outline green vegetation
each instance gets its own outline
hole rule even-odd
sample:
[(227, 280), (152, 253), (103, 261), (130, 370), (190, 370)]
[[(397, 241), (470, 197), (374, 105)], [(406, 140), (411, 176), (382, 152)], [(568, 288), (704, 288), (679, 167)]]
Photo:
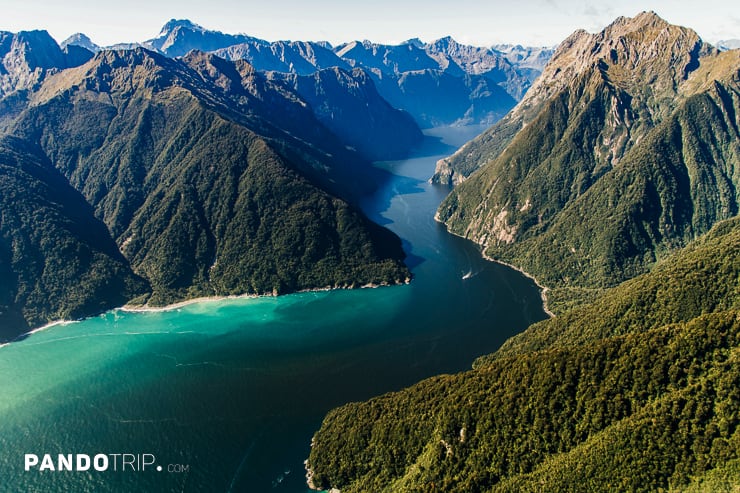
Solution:
[(690, 247), (659, 265), (653, 272), (608, 291), (595, 304), (581, 307), (564, 316), (536, 324), (492, 357), (480, 359), (472, 371), (428, 379), (408, 389), (363, 403), (350, 404), (329, 413), (316, 436), (309, 460), (315, 486), (340, 488), (342, 492), (365, 491), (540, 491), (543, 485), (554, 491), (652, 491), (671, 488), (680, 489), (706, 475), (706, 481), (727, 482), (740, 456), (740, 318), (738, 284), (740, 273), (740, 219), (723, 223)]
[(0, 341), (6, 341), (33, 327), (37, 327), (51, 320), (72, 319), (101, 312), (122, 304), (149, 289), (146, 282), (134, 274), (101, 222), (94, 217), (92, 209), (50, 164), (24, 142), (5, 137), (0, 143)]
[[(740, 199), (736, 191), (740, 180), (734, 166), (740, 159), (740, 136), (735, 116), (740, 109), (740, 89), (735, 74), (740, 66), (740, 57), (735, 53), (715, 54), (702, 45), (694, 33), (653, 19), (628, 29), (619, 21), (599, 35), (575, 35), (571, 45), (560, 49), (540, 81), (511, 116), (448, 160), (447, 166), (460, 172), (475, 158), (482, 167), (451, 192), (438, 211), (438, 217), (453, 232), (482, 244), (488, 256), (519, 266), (550, 288), (602, 289), (648, 271), (657, 260), (707, 231), (714, 223), (738, 214)], [(669, 63), (685, 64), (685, 75), (676, 69), (659, 71), (667, 60), (654, 54), (638, 56), (658, 36), (676, 41), (665, 49), (673, 52)], [(609, 37), (611, 31), (619, 30), (634, 46), (634, 52), (624, 48)], [(582, 51), (595, 36), (607, 47), (595, 55)], [(511, 128), (522, 129), (510, 140)]]
[[(54, 229), (62, 219), (38, 221), (32, 217), (38, 207), (47, 215), (43, 191), (32, 190), (36, 183), (15, 171), (32, 158), (23, 157), (0, 174), (8, 193), (1, 198), (26, 197), (3, 210), (2, 228), (10, 230), (0, 247), (0, 271), (8, 273), (0, 290), (3, 316), (14, 318), (4, 339), (54, 319), (82, 317), (133, 300), (161, 305), (203, 295), (278, 294), (307, 289), (401, 283), (410, 277), (399, 238), (365, 218), (357, 208), (327, 191), (323, 184), (345, 189), (367, 188), (370, 175), (361, 169), (368, 164), (341, 145), (294, 93), (269, 81), (242, 62), (233, 63), (196, 53), (185, 60), (170, 60), (142, 50), (100, 53), (92, 62), (49, 78), (10, 128), (17, 144), (32, 150), (32, 157), (67, 195), (58, 195), (58, 209), (75, 211), (74, 219), (86, 222), (79, 228), (99, 239), (97, 244), (87, 236), (66, 238)], [(17, 257), (18, 241), (27, 235), (43, 245), (36, 250), (26, 248), (24, 257)]]
[(598, 35), (577, 32), (562, 44), (539, 80), (517, 108), (497, 126), (438, 165), (438, 177), (457, 182), (469, 175), (442, 204), (437, 215), (453, 232), (482, 244), (487, 255), (520, 266), (550, 288), (559, 317), (537, 323), (505, 344), (497, 353), (479, 358), (471, 371), (429, 379), (402, 391), (330, 411), (316, 435), (308, 462), (313, 486), (350, 492), (649, 491), (732, 491), (740, 482), (740, 220), (739, 174), (740, 52), (717, 54), (692, 31), (667, 24), (651, 12), (630, 19), (620, 18)]

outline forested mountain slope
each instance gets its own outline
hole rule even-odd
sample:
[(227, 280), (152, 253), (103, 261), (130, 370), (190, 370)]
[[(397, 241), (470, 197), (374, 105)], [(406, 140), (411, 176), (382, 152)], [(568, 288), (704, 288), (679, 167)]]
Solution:
[(697, 242), (663, 261), (653, 272), (605, 292), (601, 299), (559, 317), (536, 324), (492, 356), (479, 359), (472, 371), (432, 378), (402, 391), (338, 408), (329, 414), (314, 439), (308, 463), (313, 487), (338, 488), (343, 492), (468, 491), (541, 491), (542, 484), (555, 491), (652, 491), (710, 484), (721, 489), (737, 483), (740, 448), (740, 321), (738, 279), (740, 272), (740, 220), (723, 222)]
[[(452, 160), (484, 155), (483, 149), (492, 149), (494, 156), (462, 184), (454, 189), (438, 210), (438, 217), (451, 231), (482, 244), (487, 255), (518, 265), (549, 287), (604, 288), (644, 272), (661, 256), (707, 231), (716, 222), (738, 213), (738, 163), (740, 159), (740, 82), (740, 55), (736, 52), (715, 53), (690, 30), (670, 25), (650, 12), (629, 20), (621, 19), (597, 36), (578, 32), (563, 44), (534, 90), (504, 121), (478, 140), (461, 149)], [(555, 76), (552, 67), (568, 55), (569, 63)], [(506, 138), (517, 118), (523, 129)], [(597, 56), (583, 58), (582, 52), (596, 49)]]
[[(54, 290), (37, 287), (41, 296), (23, 296), (34, 280), (24, 277), (4, 291), (15, 315), (10, 334), (62, 316), (81, 316), (132, 298), (133, 291), (151, 293), (138, 301), (160, 304), (205, 295), (284, 293), (304, 289), (404, 282), (409, 276), (398, 237), (369, 221), (353, 206), (335, 195), (338, 189), (349, 195), (372, 188), (372, 171), (367, 163), (317, 120), (310, 106), (287, 85), (271, 81), (244, 62), (232, 62), (195, 52), (178, 61), (141, 49), (125, 51), (102, 51), (86, 64), (48, 77), (9, 131), (31, 152), (2, 162), (10, 169), (28, 167), (27, 160), (39, 160), (40, 166), (89, 204), (84, 221), (97, 224), (100, 241), (121, 269), (92, 267), (101, 285), (120, 287), (95, 309), (54, 310), (42, 306), (69, 306), (70, 276), (58, 275), (69, 267), (56, 263), (46, 266), (48, 276), (56, 276), (63, 287)], [(12, 257), (26, 235), (45, 234), (28, 223), (16, 228), (10, 220), (0, 223), (6, 245), (4, 262), (16, 276), (25, 264)], [(32, 181), (16, 179), (10, 185), (29, 197), (28, 208), (42, 207), (39, 196), (24, 188)], [(75, 252), (55, 252), (49, 255), (76, 262)]]

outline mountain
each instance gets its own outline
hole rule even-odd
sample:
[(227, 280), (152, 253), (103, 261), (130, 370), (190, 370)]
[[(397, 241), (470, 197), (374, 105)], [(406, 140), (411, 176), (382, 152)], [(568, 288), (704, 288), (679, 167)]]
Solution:
[(255, 40), (251, 42), (238, 44), (214, 51), (216, 55), (229, 60), (245, 60), (259, 70), (310, 75), (322, 69), (337, 67), (347, 70), (352, 69), (349, 65), (335, 54), (331, 49), (318, 43), (297, 41), (287, 41), (267, 42)]
[(542, 72), (554, 53), (555, 49), (548, 47), (525, 47), (520, 45), (502, 44), (492, 46), (493, 50), (501, 54), (514, 68), (525, 76), (532, 84)]
[(0, 32), (0, 98), (14, 92), (36, 88), (48, 74), (83, 63), (93, 57), (91, 52), (71, 46), (69, 50), (62, 50), (46, 31), (22, 31), (17, 33)]
[(158, 36), (143, 43), (145, 47), (156, 50), (170, 57), (177, 57), (182, 56), (193, 50), (209, 52), (230, 46), (255, 40), (256, 38), (241, 34), (235, 35), (227, 34), (217, 31), (208, 30), (188, 20), (182, 20), (171, 19), (163, 27)]
[(729, 491), (740, 481), (740, 402), (737, 391), (740, 380), (740, 297), (736, 286), (740, 268), (740, 219), (720, 223), (708, 234), (660, 263), (649, 273), (605, 292), (595, 303), (582, 306), (560, 317), (537, 323), (489, 357), (479, 359), (471, 371), (431, 378), (404, 390), (360, 403), (349, 404), (329, 412), (313, 440), (308, 465), (310, 486), (317, 489), (337, 488), (343, 492), (376, 491), (510, 492), (551, 490), (556, 491)]
[[(117, 288), (107, 304), (90, 294), (98, 304), (71, 312), (73, 316), (93, 313), (142, 291), (147, 294), (136, 301), (157, 305), (204, 295), (275, 294), (313, 288), (342, 287), (403, 282), (409, 276), (399, 238), (368, 220), (352, 205), (326, 190), (365, 190), (373, 180), (369, 165), (317, 120), (309, 104), (284, 84), (273, 82), (244, 62), (231, 62), (196, 51), (177, 61), (143, 49), (101, 52), (84, 65), (48, 77), (10, 129), (15, 140), (34, 152), (8, 168), (30, 166), (34, 159), (68, 189), (75, 200), (88, 204), (83, 221), (98, 225), (94, 230), (102, 251), (121, 264), (121, 268), (89, 266), (101, 290)], [(20, 275), (25, 262), (12, 258), (9, 269), (20, 281), (4, 289), (5, 299), (13, 299), (14, 334), (51, 319), (59, 310), (32, 317), (46, 305), (73, 305), (76, 279), (69, 275), (54, 277), (54, 269), (72, 269), (59, 261), (48, 272), (63, 287), (32, 297), (23, 295), (33, 288), (32, 277)], [(71, 266), (81, 261), (77, 247), (58, 250), (52, 241), (56, 224), (67, 224), (61, 212), (48, 229), (36, 232), (32, 221), (17, 225), (2, 223), (6, 245), (20, 246), (13, 238), (38, 235), (43, 257), (64, 259)], [(45, 194), (28, 189), (34, 181), (17, 179), (9, 185), (17, 196), (30, 196), (26, 217), (32, 218), (34, 208), (50, 209), (40, 201)], [(82, 205), (69, 206), (62, 197), (56, 209), (85, 209)]]
[(450, 38), (443, 38), (429, 45), (414, 39), (400, 45), (385, 45), (368, 42), (354, 42), (335, 47), (335, 53), (352, 66), (364, 68), (372, 75), (380, 93), (395, 107), (408, 111), (422, 127), (452, 124), (492, 123), (498, 120), (515, 105), (518, 97), (525, 92), (529, 84), (526, 78), (516, 72), (507, 61), (490, 50), (461, 45)]
[(717, 47), (721, 50), (725, 51), (728, 50), (736, 49), (740, 48), (740, 39), (731, 39), (727, 40), (721, 40), (717, 42)]
[(710, 229), (714, 223), (738, 213), (738, 176), (734, 169), (740, 157), (740, 137), (736, 116), (740, 110), (739, 51), (718, 52), (689, 29), (670, 25), (652, 13), (643, 13), (632, 19), (621, 18), (597, 35), (578, 31), (562, 44), (534, 87), (507, 117), (440, 165), (437, 172), (447, 168), (454, 178), (481, 168), (454, 189), (441, 206), (437, 216), (453, 232), (481, 243), (489, 256), (520, 266), (549, 287), (588, 289), (606, 288), (646, 271), (660, 257)]
[(96, 53), (101, 50), (101, 47), (94, 43), (92, 41), (89, 37), (82, 33), (76, 33), (69, 37), (65, 40), (60, 43), (60, 47), (64, 49), (69, 46), (77, 46), (85, 49), (93, 53)]
[(3, 137), (0, 142), (0, 231), (0, 341), (5, 342), (32, 328), (53, 320), (70, 319), (97, 313), (119, 306), (148, 290), (147, 282), (134, 274), (102, 222), (95, 218), (92, 207), (83, 198), (51, 164), (37, 147), (11, 137)]
[(514, 66), (508, 59), (492, 49), (460, 44), (450, 37), (445, 37), (432, 42), (424, 46), (425, 51), (440, 63), (440, 67), (447, 71), (456, 69), (451, 67), (459, 67), (464, 74), (475, 75), (481, 75), (503, 88), (510, 95), (518, 101), (520, 100), (530, 85), (529, 81), (515, 70)]
[(310, 104), (318, 119), (344, 142), (358, 151), (372, 161), (398, 159), (407, 156), (410, 148), (422, 142), (423, 134), (410, 115), (394, 108), (380, 96), (370, 76), (360, 68), (347, 71), (337, 67), (317, 71), (310, 75), (270, 73), (269, 78), (287, 82), (306, 101)]
[(187, 20), (172, 20), (163, 27), (158, 37), (143, 43), (145, 47), (158, 51), (170, 57), (182, 56), (192, 49), (209, 52), (230, 60), (246, 60), (258, 70), (311, 75), (320, 70), (337, 67), (347, 70), (362, 68), (371, 74), (379, 93), (395, 107), (407, 111), (423, 127), (452, 124), (466, 124), (493, 123), (507, 113), (525, 93), (538, 70), (527, 66), (520, 71), (507, 60), (503, 54), (491, 49), (463, 45), (448, 37), (426, 44), (417, 39), (395, 46), (356, 41), (332, 48), (328, 43), (285, 41), (270, 42), (244, 35), (231, 35), (205, 29)]

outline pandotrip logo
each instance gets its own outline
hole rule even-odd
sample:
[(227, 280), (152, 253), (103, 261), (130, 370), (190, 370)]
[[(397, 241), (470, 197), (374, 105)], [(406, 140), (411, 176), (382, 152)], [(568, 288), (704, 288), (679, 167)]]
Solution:
[(156, 455), (149, 453), (137, 454), (129, 453), (65, 454), (30, 454), (24, 454), (24, 471), (29, 472), (118, 472), (127, 472), (132, 473), (153, 472), (185, 473), (189, 472), (189, 465), (183, 464), (169, 464), (165, 467), (157, 463)]

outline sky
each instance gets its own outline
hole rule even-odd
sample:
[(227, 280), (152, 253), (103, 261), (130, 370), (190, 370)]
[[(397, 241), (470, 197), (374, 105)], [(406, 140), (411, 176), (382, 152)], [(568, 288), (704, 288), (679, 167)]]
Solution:
[(59, 43), (75, 32), (83, 32), (101, 46), (124, 42), (142, 41), (156, 37), (164, 23), (172, 18), (188, 19), (209, 29), (230, 33), (243, 33), (269, 40), (325, 40), (334, 43), (368, 39), (380, 43), (396, 44), (414, 37), (429, 41), (450, 35), (459, 42), (481, 46), (503, 43), (543, 46), (556, 45), (576, 29), (598, 32), (619, 16), (633, 16), (644, 10), (653, 10), (669, 22), (694, 28), (704, 40), (714, 43), (722, 39), (740, 39), (740, 0), (622, 0), (618, 2), (598, 0), (367, 0), (358, 3), (347, 0), (96, 0), (0, 0), (0, 30), (15, 32), (22, 30), (46, 29)]

